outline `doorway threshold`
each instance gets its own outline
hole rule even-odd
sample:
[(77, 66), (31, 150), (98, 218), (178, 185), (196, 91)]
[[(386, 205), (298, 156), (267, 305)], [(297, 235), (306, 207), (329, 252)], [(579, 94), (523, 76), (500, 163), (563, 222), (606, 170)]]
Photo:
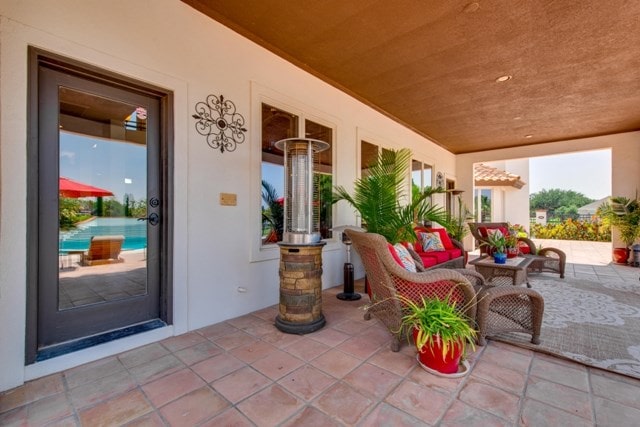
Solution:
[(38, 351), (36, 358), (36, 363), (74, 352), (122, 338), (167, 326), (165, 322), (159, 319), (155, 319), (149, 321), (106, 332), (101, 334), (91, 336), (46, 347)]

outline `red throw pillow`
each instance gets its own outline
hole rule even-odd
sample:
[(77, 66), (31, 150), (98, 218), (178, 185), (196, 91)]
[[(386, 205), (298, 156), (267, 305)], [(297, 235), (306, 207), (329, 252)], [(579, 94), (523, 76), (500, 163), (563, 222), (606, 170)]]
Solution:
[(484, 237), (488, 237), (488, 234), (487, 227), (485, 227), (481, 226), (483, 227), (478, 227), (478, 230), (481, 236)]
[(528, 244), (524, 242), (520, 241), (518, 243), (518, 250), (523, 254), (530, 254), (530, 248)]

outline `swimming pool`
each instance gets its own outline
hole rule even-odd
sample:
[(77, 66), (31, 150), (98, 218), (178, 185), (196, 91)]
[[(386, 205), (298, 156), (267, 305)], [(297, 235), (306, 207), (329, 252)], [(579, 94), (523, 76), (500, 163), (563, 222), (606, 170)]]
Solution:
[(139, 221), (135, 218), (113, 217), (97, 217), (90, 221), (80, 224), (76, 229), (61, 232), (59, 236), (59, 251), (62, 252), (85, 250), (89, 249), (89, 243), (92, 236), (101, 235), (124, 235), (125, 237), (121, 250), (129, 250), (142, 249), (146, 247), (147, 233), (147, 226), (146, 221)]

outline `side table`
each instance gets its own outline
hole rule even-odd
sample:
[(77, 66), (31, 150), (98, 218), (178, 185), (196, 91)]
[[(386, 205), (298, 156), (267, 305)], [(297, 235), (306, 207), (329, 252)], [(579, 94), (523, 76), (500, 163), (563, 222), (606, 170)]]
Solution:
[(534, 260), (532, 258), (518, 257), (507, 259), (506, 264), (498, 264), (494, 262), (493, 257), (488, 256), (484, 256), (468, 262), (473, 265), (478, 273), (480, 273), (491, 286), (502, 286), (509, 285), (518, 286), (525, 282), (530, 289), (527, 274), (527, 269)]

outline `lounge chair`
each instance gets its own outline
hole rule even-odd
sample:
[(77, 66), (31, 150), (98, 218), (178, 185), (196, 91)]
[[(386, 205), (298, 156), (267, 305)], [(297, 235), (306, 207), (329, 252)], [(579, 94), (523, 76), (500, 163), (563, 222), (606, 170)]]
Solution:
[[(529, 272), (540, 272), (545, 271), (559, 274), (560, 278), (564, 278), (566, 261), (566, 255), (562, 250), (555, 248), (542, 248), (538, 249), (533, 241), (524, 237), (518, 237), (518, 243), (519, 255), (534, 258), (528, 269)], [(502, 231), (508, 229), (508, 223), (504, 222), (470, 222), (468, 224), (470, 231), (480, 248), (481, 254), (486, 254), (487, 246), (480, 244), (486, 241), (486, 236), (481, 230), (497, 229)]]
[(455, 300), (468, 318), (478, 326), (478, 345), (484, 345), (487, 336), (505, 332), (524, 332), (532, 335), (532, 343), (539, 343), (544, 301), (539, 293), (531, 289), (511, 287), (496, 287), (486, 284), (482, 276), (472, 270), (439, 268), (417, 273), (411, 272), (400, 266), (390, 253), (385, 238), (377, 234), (348, 229), (344, 231), (350, 239), (356, 252), (360, 255), (371, 290), (371, 302), (366, 309), (364, 317), (367, 320), (374, 316), (382, 322), (393, 336), (391, 351), (398, 351), (408, 332), (401, 329), (403, 307), (397, 297), (398, 293), (418, 303), (421, 296), (443, 298), (449, 294)]
[(124, 239), (124, 235), (105, 235), (101, 236), (91, 236), (90, 245), (87, 251), (81, 254), (80, 264), (84, 266), (90, 266), (117, 263), (121, 263), (125, 260), (119, 257)]

